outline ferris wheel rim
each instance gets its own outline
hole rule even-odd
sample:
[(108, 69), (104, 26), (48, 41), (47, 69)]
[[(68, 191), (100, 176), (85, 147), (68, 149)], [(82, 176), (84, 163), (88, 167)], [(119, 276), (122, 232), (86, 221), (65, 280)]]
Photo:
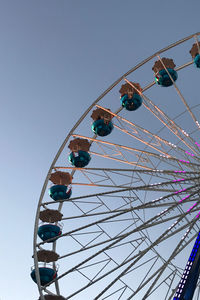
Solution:
[[(53, 160), (46, 177), (41, 193), (38, 204), (35, 221), (34, 232), (34, 246), (33, 244), (34, 252), (34, 261), (35, 265), (37, 282), (38, 282), (40, 286), (39, 270), (38, 268), (37, 251), (37, 242), (36, 244), (39, 216), (40, 209), (45, 191), (47, 187), (48, 180), (51, 173), (54, 168), (56, 163), (66, 144), (70, 138), (73, 134), (76, 128), (78, 127), (85, 117), (98, 102), (108, 93), (120, 82), (128, 75), (132, 73), (137, 69), (155, 57), (168, 50), (188, 40), (200, 35), (200, 32), (197, 33), (193, 34), (182, 39), (174, 43), (173, 43), (150, 56), (124, 74), (119, 78), (104, 91), (89, 107), (80, 118), (76, 123), (72, 129), (70, 131), (67, 136), (64, 140), (55, 157)], [(39, 290), (41, 298), (41, 300), (44, 300), (43, 294), (39, 288)], [(54, 249), (56, 249), (56, 242), (54, 245)]]

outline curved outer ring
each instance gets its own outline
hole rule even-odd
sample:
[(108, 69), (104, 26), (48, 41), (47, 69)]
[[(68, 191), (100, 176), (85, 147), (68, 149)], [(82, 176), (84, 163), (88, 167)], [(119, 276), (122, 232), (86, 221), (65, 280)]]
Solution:
[(77, 128), (82, 121), (93, 107), (108, 93), (121, 81), (127, 76), (158, 55), (194, 37), (200, 35), (200, 32), (196, 32), (198, 33), (193, 34), (182, 39), (174, 43), (173, 43), (150, 56), (132, 68), (124, 74), (106, 89), (89, 107), (84, 113), (74, 126), (66, 137), (53, 160), (48, 172), (42, 188), (37, 208), (34, 229), (33, 249), (34, 257), (34, 261), (36, 278), (41, 300), (45, 300), (43, 293), (42, 295), (41, 284), (39, 274), (38, 260), (37, 255), (37, 235), (39, 219), (39, 216), (41, 204), (46, 190), (49, 178), (54, 167), (56, 163), (66, 144), (76, 128)]

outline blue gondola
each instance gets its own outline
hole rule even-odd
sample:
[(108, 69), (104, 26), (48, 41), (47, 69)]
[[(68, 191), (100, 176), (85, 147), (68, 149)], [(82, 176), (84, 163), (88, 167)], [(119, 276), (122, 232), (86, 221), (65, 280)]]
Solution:
[(56, 201), (57, 200), (62, 200), (69, 199), (71, 196), (72, 192), (71, 187), (69, 190), (68, 186), (64, 185), (54, 185), (52, 186), (51, 186), (49, 190), (49, 194), (52, 199)]
[[(41, 285), (44, 286), (53, 280), (57, 277), (57, 273), (54, 269), (45, 267), (40, 267), (39, 269), (39, 273), (40, 277)], [(31, 273), (31, 277), (34, 282), (37, 283), (36, 278), (35, 269), (33, 269)]]
[(61, 235), (62, 232), (60, 227), (58, 225), (50, 224), (43, 224), (45, 225), (41, 225), (38, 229), (38, 236), (44, 241), (45, 241), (49, 239), (54, 239), (48, 242), (54, 242), (59, 235)]
[[(169, 74), (168, 74), (166, 70), (164, 69), (160, 70), (157, 74), (156, 73), (155, 80), (158, 85), (164, 86), (162, 87), (167, 87), (173, 85), (173, 82), (174, 80), (174, 82), (177, 80), (178, 76), (177, 72), (174, 69), (168, 68), (167, 69), (169, 73)], [(172, 77), (173, 81), (172, 82), (171, 78), (169, 77), (172, 76), (170, 77)], [(170, 76), (169, 75), (170, 74), (171, 75)]]
[(194, 63), (198, 69), (199, 67), (200, 69), (200, 54), (197, 54), (194, 59)]
[(111, 121), (107, 123), (105, 123), (103, 119), (99, 119), (95, 121), (94, 121), (92, 125), (92, 128), (93, 132), (99, 136), (106, 136), (110, 134), (112, 132), (113, 128), (113, 123)]
[(123, 95), (120, 100), (121, 100), (121, 103), (122, 107), (123, 107), (128, 110), (131, 111), (137, 110), (142, 104), (142, 99), (140, 95), (136, 93), (134, 93), (131, 99), (130, 97), (129, 99), (128, 94)]
[(88, 152), (80, 150), (75, 154), (74, 152), (71, 152), (68, 158), (70, 163), (74, 166), (78, 168), (81, 168), (87, 166), (91, 159), (91, 158)]

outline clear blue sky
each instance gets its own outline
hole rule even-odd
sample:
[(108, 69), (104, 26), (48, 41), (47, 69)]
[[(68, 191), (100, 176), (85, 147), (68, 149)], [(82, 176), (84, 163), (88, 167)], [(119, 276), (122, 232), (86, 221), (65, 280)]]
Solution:
[(199, 18), (200, 4), (199, 0), (176, 0), (172, 1), (144, 0), (137, 1), (131, 0), (72, 0), (0, 0), (0, 116), (1, 128), (0, 135), (1, 145), (0, 149), (1, 157), (1, 215), (0, 280), (0, 300), (38, 300), (38, 293), (36, 285), (30, 279), (30, 268), (33, 263), (31, 258), (34, 220), (39, 194), (49, 166), (59, 146), (70, 129), (92, 101), (118, 77), (140, 61), (161, 48), (183, 37), (199, 31)]

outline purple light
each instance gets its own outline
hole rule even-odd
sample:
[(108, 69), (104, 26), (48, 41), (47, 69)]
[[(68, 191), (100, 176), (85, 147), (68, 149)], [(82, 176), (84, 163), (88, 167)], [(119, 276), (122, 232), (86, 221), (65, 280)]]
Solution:
[(186, 199), (190, 197), (190, 195), (185, 196), (187, 197), (182, 198), (179, 202), (181, 202)]
[(174, 170), (175, 173), (186, 173), (186, 171)]
[(200, 215), (200, 211), (196, 216), (197, 219)]
[(187, 163), (191, 163), (188, 161), (182, 160), (178, 160), (181, 162)]
[(184, 152), (187, 153), (189, 155), (193, 156), (195, 155), (187, 151)]
[(173, 180), (173, 182), (185, 181), (184, 180), (186, 179), (181, 178), (183, 179)]
[(197, 202), (186, 211), (188, 212), (194, 208), (195, 205), (196, 207)]
[(185, 189), (181, 189), (181, 190), (175, 192), (175, 194), (177, 194), (186, 190), (186, 187)]
[(199, 147), (200, 147), (200, 143), (199, 145), (196, 141), (195, 144)]

